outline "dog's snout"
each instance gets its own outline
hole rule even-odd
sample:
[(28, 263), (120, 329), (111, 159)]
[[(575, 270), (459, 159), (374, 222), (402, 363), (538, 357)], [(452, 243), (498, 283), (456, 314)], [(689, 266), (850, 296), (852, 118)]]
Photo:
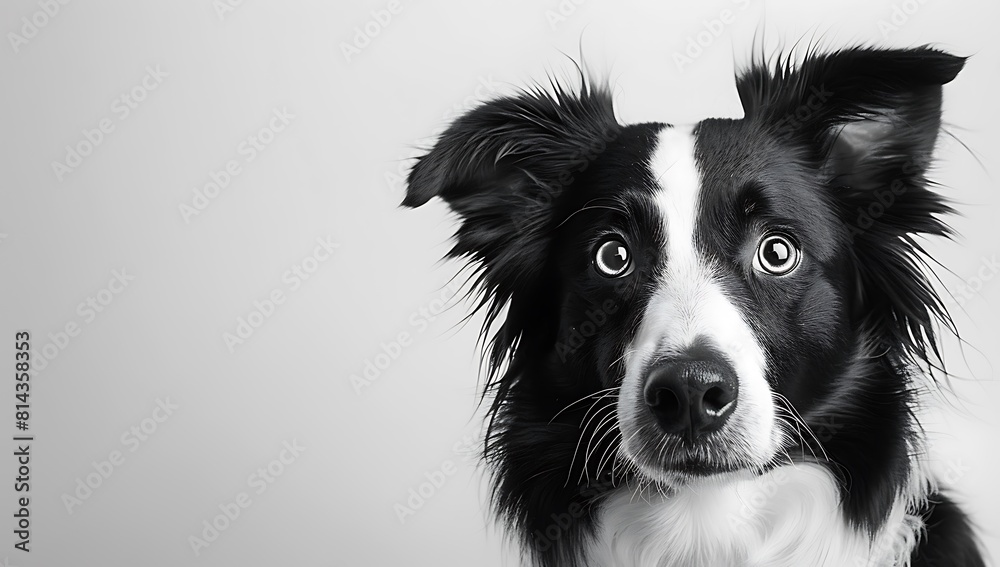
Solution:
[(703, 360), (686, 360), (661, 364), (651, 369), (647, 376), (644, 395), (646, 403), (662, 430), (667, 433), (681, 436), (693, 441), (720, 428), (736, 407), (738, 392), (738, 380), (729, 365)]

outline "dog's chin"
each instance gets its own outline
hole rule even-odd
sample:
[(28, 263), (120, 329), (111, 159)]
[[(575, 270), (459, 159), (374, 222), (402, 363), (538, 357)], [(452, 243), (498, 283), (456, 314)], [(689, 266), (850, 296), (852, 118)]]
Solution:
[(679, 462), (665, 463), (655, 466), (645, 464), (635, 463), (643, 476), (648, 480), (657, 485), (668, 488), (678, 488), (706, 484), (721, 485), (753, 478), (760, 475), (763, 469), (759, 467), (751, 468), (746, 466), (726, 463), (709, 463), (693, 460)]
[(645, 479), (661, 487), (676, 488), (693, 485), (722, 484), (750, 479), (763, 474), (769, 467), (764, 463), (750, 462), (751, 459), (736, 457), (722, 451), (716, 446), (716, 452), (710, 458), (706, 458), (705, 451), (694, 448), (682, 449), (668, 458), (645, 451), (631, 452), (626, 449), (625, 457)]

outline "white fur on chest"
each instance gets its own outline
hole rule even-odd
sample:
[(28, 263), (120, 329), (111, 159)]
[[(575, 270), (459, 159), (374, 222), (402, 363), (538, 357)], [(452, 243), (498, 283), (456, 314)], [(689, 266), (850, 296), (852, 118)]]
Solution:
[(730, 476), (725, 483), (708, 480), (679, 489), (675, 494), (665, 497), (653, 491), (634, 492), (625, 487), (606, 501), (601, 512), (596, 537), (585, 553), (585, 564), (597, 567), (878, 567), (909, 564), (909, 556), (922, 523), (920, 518), (906, 514), (906, 495), (899, 496), (884, 527), (872, 541), (865, 532), (856, 530), (844, 520), (838, 504), (839, 496), (835, 480), (824, 467), (808, 464), (781, 466), (763, 476), (735, 480)]

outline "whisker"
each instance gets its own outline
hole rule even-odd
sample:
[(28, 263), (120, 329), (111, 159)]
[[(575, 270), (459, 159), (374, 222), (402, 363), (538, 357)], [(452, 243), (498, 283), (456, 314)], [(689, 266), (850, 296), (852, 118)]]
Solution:
[[(779, 401), (780, 400), (788, 411), (794, 415), (794, 419), (803, 426), (816, 443), (817, 446), (823, 454), (823, 459), (828, 462), (830, 461), (829, 456), (820, 440), (813, 430), (785, 396), (775, 391), (775, 395)], [(814, 458), (816, 458), (815, 452), (813, 454)]]
[[(616, 439), (612, 438), (598, 462), (596, 475), (600, 477), (601, 472), (608, 459), (612, 458), (616, 453)], [(621, 429), (617, 427), (611, 429), (611, 431), (615, 432), (617, 438), (617, 442), (620, 442), (622, 435)], [(613, 474), (613, 466), (612, 468), (612, 476)]]
[[(614, 406), (610, 405), (607, 405), (598, 410), (591, 418), (581, 425), (577, 443), (575, 447), (572, 459), (567, 472), (567, 477), (564, 486), (568, 486), (572, 476), (572, 472), (575, 461), (584, 437), (588, 429), (589, 425), (595, 417), (601, 414), (604, 409), (609, 409), (614, 410)], [(584, 462), (584, 469), (586, 468), (586, 464)]]
[[(615, 430), (613, 425), (617, 417), (617, 412), (615, 411), (613, 406), (608, 406), (612, 408), (612, 412), (597, 425), (585, 450), (583, 467), (583, 471), (580, 476), (582, 477), (577, 481), (579, 482), (583, 476), (584, 471), (587, 475), (588, 485), (590, 481), (588, 464), (590, 463), (591, 451), (591, 445), (597, 435), (606, 424), (612, 424), (612, 427), (608, 429), (608, 431), (601, 436), (601, 441), (605, 438), (607, 434)], [(597, 445), (600, 446), (600, 440)]]
[(551, 425), (556, 418), (571, 407), (577, 404), (604, 392), (614, 391), (618, 387), (612, 387), (601, 390), (588, 394), (573, 402), (569, 404), (560, 410), (549, 420), (548, 424)]

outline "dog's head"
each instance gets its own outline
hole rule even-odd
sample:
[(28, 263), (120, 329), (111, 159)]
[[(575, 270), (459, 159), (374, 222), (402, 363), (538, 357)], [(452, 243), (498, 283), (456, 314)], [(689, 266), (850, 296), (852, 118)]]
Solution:
[[(949, 210), (924, 179), (940, 126), (941, 86), (955, 78), (965, 60), (933, 49), (885, 50), (857, 48), (829, 54), (810, 53), (802, 62), (760, 63), (737, 78), (744, 119), (709, 119), (690, 127), (650, 123), (621, 126), (615, 119), (609, 92), (584, 81), (577, 93), (533, 91), (488, 102), (457, 119), (411, 171), (404, 205), (415, 207), (438, 195), (462, 218), (451, 255), (473, 262), (490, 322), (503, 316), (492, 343), (494, 410), (537, 423), (569, 424), (592, 431), (590, 443), (610, 445), (642, 477), (668, 485), (707, 475), (764, 469), (781, 456), (805, 447), (803, 433), (821, 417), (840, 412), (869, 378), (868, 364), (900, 367), (928, 356), (934, 345), (933, 318), (947, 316), (922, 270), (916, 234), (948, 234), (937, 216)], [(600, 398), (610, 410), (601, 415), (573, 402)], [(905, 395), (905, 383), (887, 386), (886, 395)]]

